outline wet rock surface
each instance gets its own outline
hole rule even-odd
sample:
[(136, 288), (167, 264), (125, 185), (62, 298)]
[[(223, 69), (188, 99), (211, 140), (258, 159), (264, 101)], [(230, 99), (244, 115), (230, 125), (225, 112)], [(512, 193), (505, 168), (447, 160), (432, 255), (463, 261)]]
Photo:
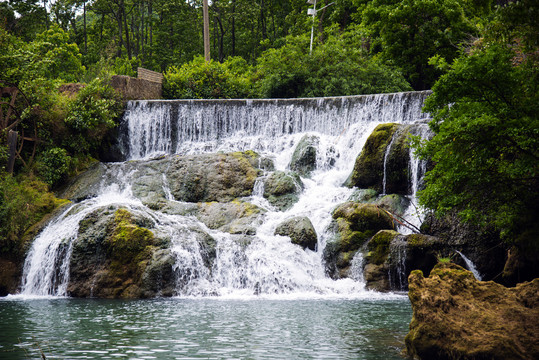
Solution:
[(298, 195), (303, 189), (303, 184), (299, 176), (294, 172), (275, 171), (267, 177), (264, 183), (264, 189), (263, 196), (274, 206), (283, 211), (288, 209), (294, 205), (299, 199)]
[(275, 231), (275, 235), (288, 236), (291, 238), (292, 243), (296, 244), (304, 248), (307, 248), (314, 251), (316, 248), (318, 238), (315, 230), (312, 223), (308, 217), (295, 217), (284, 221), (278, 225)]
[(409, 278), (409, 295), (413, 311), (413, 316), (410, 326), (410, 331), (405, 339), (408, 356), (419, 359), (539, 359), (539, 343), (536, 338), (539, 333), (539, 279), (517, 285), (515, 288), (507, 288), (491, 281), (487, 282), (477, 281), (471, 273), (456, 264), (437, 264), (428, 278), (424, 277), (421, 271), (413, 271)]
[(292, 171), (294, 171), (303, 177), (310, 177), (311, 172), (316, 169), (317, 154), (319, 142), (320, 141), (319, 137), (312, 135), (305, 135), (299, 142), (295, 149), (290, 162), (289, 167)]

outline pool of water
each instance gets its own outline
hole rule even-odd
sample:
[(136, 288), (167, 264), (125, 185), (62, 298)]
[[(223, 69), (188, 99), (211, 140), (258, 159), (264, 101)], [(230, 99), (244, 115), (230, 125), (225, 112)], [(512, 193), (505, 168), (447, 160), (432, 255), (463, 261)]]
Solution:
[(396, 296), (388, 299), (279, 300), (259, 299), (241, 300), (205, 299), (107, 300), (86, 300), (63, 298), (24, 300), (7, 298), (0, 301), (0, 359), (40, 359), (41, 353), (48, 359), (385, 359), (402, 359), (400, 354), (411, 317), (411, 307), (406, 296)]

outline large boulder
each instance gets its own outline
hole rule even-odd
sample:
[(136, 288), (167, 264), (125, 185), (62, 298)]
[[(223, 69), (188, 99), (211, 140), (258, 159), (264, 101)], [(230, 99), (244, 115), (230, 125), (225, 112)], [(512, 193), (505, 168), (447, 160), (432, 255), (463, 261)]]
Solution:
[(317, 152), (319, 144), (319, 137), (312, 135), (304, 135), (296, 147), (291, 159), (289, 166), (290, 169), (298, 174), (303, 177), (310, 177), (311, 172), (316, 169), (317, 159)]
[(410, 159), (408, 143), (408, 138), (411, 129), (409, 125), (401, 125), (393, 123), (381, 124), (377, 126), (367, 140), (364, 147), (356, 160), (353, 171), (346, 183), (348, 187), (368, 188), (373, 189), (380, 193), (393, 194), (392, 193), (405, 195), (409, 193), (409, 163)]
[(307, 248), (314, 251), (316, 249), (317, 241), (317, 236), (316, 232), (312, 223), (308, 217), (301, 216), (299, 217), (295, 217), (287, 220), (278, 225), (275, 231), (275, 235), (288, 236), (291, 238), (292, 243), (302, 246), (304, 249)]
[(515, 288), (507, 288), (493, 282), (482, 282), (475, 279), (472, 273), (456, 264), (437, 264), (426, 279), (420, 270), (412, 272), (409, 278), (409, 296), (413, 311), (413, 316), (410, 326), (410, 331), (405, 339), (407, 353), (411, 357), (421, 359), (491, 359), (495, 360), (528, 359), (539, 359), (539, 343), (536, 338), (539, 333), (539, 279), (517, 285)]
[[(191, 269), (177, 267), (170, 246), (170, 238), (159, 233), (152, 218), (144, 215), (133, 213), (124, 208), (105, 207), (97, 209), (80, 221), (77, 239), (73, 243), (72, 253), (70, 261), (70, 277), (67, 291), (71, 297), (134, 298), (162, 296), (172, 296), (177, 292), (178, 278)], [(189, 228), (186, 225), (184, 233), (177, 235), (187, 241), (195, 240), (205, 267), (211, 267), (215, 254), (215, 240), (199, 228)]]
[(256, 168), (259, 156), (252, 151), (224, 154), (208, 154), (174, 157), (171, 161), (166, 174), (172, 194), (176, 200), (188, 202), (209, 202), (214, 201), (227, 202), (239, 197), (246, 197), (252, 194), (255, 181), (259, 174), (260, 170)]
[(335, 233), (335, 238), (327, 243), (324, 253), (324, 258), (328, 274), (334, 278), (346, 277), (353, 258), (356, 252), (375, 234), (380, 230), (385, 229), (394, 229), (395, 224), (390, 216), (375, 205), (371, 204), (364, 204), (353, 202), (347, 202), (340, 205), (334, 210), (332, 215), (334, 220), (330, 226)]
[(408, 276), (412, 270), (420, 269), (427, 275), (437, 262), (438, 256), (443, 255), (450, 255), (454, 253), (453, 249), (447, 247), (445, 243), (438, 238), (421, 234), (416, 234), (402, 235), (394, 231), (381, 230), (370, 239), (367, 244), (367, 253), (365, 257), (365, 265), (364, 274), (367, 288), (379, 291), (402, 290), (406, 290), (408, 285), (407, 280)]
[(390, 143), (394, 134), (399, 126), (397, 123), (389, 123), (387, 124), (381, 124), (376, 127), (367, 140), (360, 154), (356, 160), (353, 171), (346, 183), (348, 187), (371, 188), (381, 193), (383, 189), (382, 181), (384, 174), (384, 159), (386, 150)]
[(293, 172), (288, 172), (276, 171), (272, 173), (265, 179), (263, 196), (274, 206), (283, 211), (288, 209), (299, 200), (298, 194), (303, 190), (303, 183), (297, 174)]
[(257, 206), (248, 202), (238, 201), (236, 200), (231, 202), (225, 203), (212, 202), (199, 204), (199, 210), (196, 216), (202, 222), (211, 229), (216, 229), (233, 234), (237, 234), (256, 235), (256, 226), (261, 224), (261, 217), (265, 211)]

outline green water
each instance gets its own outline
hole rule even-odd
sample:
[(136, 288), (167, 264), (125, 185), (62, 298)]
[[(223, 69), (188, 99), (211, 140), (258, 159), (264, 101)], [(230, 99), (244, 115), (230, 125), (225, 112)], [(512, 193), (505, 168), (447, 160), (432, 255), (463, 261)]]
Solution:
[(401, 359), (400, 353), (411, 316), (409, 301), (404, 296), (387, 300), (232, 300), (206, 299), (168, 299), (125, 301), (61, 299), (37, 300), (0, 300), (0, 359), (39, 359), (41, 350), (47, 359), (385, 359)]

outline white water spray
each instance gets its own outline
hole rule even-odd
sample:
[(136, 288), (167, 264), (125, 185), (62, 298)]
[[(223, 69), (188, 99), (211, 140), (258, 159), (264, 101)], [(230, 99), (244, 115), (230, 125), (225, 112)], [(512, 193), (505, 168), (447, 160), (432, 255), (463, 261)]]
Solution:
[(482, 280), (482, 277), (478, 270), (476, 268), (473, 262), (462, 253), (461, 252), (457, 250), (456, 252), (459, 254), (464, 261), (468, 270), (471, 271), (475, 278), (480, 281)]

